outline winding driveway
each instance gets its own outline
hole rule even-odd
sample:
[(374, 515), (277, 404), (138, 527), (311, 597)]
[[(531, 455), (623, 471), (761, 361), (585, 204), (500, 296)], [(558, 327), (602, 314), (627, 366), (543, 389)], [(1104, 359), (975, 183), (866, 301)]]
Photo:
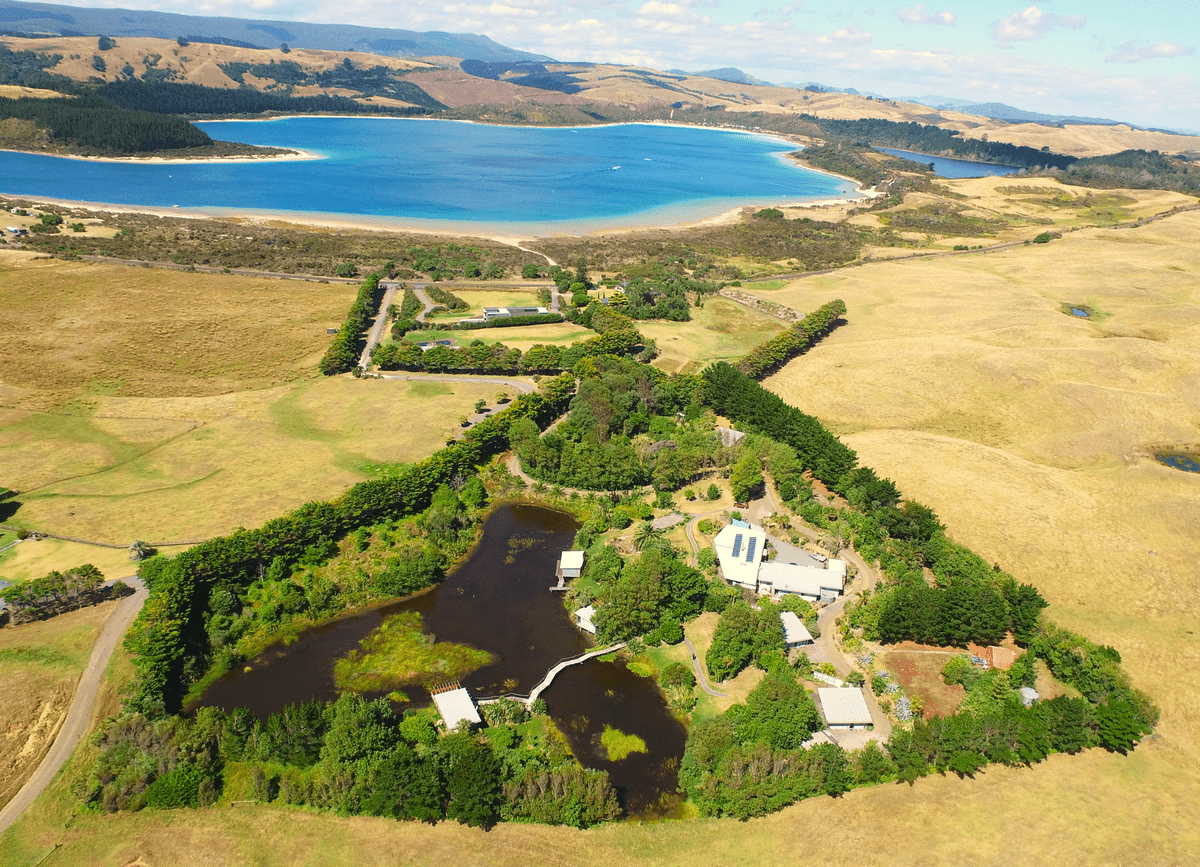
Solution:
[(100, 686), (111, 656), (148, 597), (148, 590), (136, 576), (120, 579), (136, 590), (133, 594), (120, 600), (105, 622), (77, 688), (65, 720), (45, 758), (19, 792), (0, 811), (0, 834), (12, 825), (47, 787), (70, 756), (89, 728)]
[(382, 338), (387, 321), (387, 311), (393, 303), (398, 290), (398, 285), (387, 289), (382, 299), (374, 322), (369, 332), (367, 341), (359, 360), (359, 367), (365, 370), (369, 365), (372, 351)]
[(697, 677), (697, 681), (704, 692), (711, 696), (718, 697), (728, 697), (726, 693), (721, 692), (714, 689), (710, 686), (704, 667), (700, 662), (695, 649), (689, 638), (685, 635), (684, 642), (691, 655), (693, 667)]

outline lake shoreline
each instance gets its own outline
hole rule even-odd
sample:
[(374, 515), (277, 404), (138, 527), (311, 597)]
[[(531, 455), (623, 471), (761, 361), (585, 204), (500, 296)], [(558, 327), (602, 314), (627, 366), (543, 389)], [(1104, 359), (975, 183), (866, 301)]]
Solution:
[[(643, 202), (626, 182), (622, 207), (602, 209), (631, 212), (593, 215), (560, 207), (540, 208), (534, 195), (523, 208), (475, 209), (468, 202), (441, 211), (453, 215), (446, 219), (428, 207), (407, 208), (407, 202), (368, 199), (313, 201), (309, 209), (309, 196), (189, 196), (186, 189), (149, 196), (129, 196), (147, 202), (123, 203), (125, 187), (92, 183), (90, 174), (78, 184), (24, 183), (18, 191), (6, 191), (13, 199), (98, 212), (223, 219), (254, 223), (443, 236), (487, 238), (509, 244), (540, 238), (624, 235), (640, 232), (664, 232), (737, 224), (750, 209), (775, 208), (812, 210), (854, 207), (878, 194), (852, 179), (805, 165), (794, 157), (805, 141), (791, 137), (720, 127), (655, 121), (590, 125), (578, 128), (672, 128), (709, 133), (732, 133), (730, 141), (744, 140), (751, 151), (774, 157), (787, 172), (799, 171), (798, 179), (759, 185), (728, 183), (729, 172), (710, 172), (719, 177), (713, 186), (694, 183), (676, 202), (669, 196), (647, 196)], [(290, 154), (262, 157), (191, 158), (187, 159), (75, 157), (19, 151), (9, 153), (76, 159), (79, 163), (141, 165), (147, 169), (126, 169), (130, 190), (157, 183), (162, 190), (175, 189), (162, 173), (175, 165), (263, 163), (262, 169), (246, 170), (272, 184), (284, 183), (270, 178), (288, 178), (288, 191), (306, 189), (310, 170), (298, 167), (270, 169), (267, 163), (291, 163), (303, 160), (328, 160), (333, 170), (312, 170), (319, 181), (330, 171), (345, 172), (346, 157), (335, 150), (325, 153), (320, 142), (347, 136), (342, 126), (326, 128), (322, 119), (341, 124), (363, 120), (439, 120), (435, 118), (352, 117), (317, 115), (292, 115), (251, 120), (225, 119), (222, 123), (267, 123), (306, 120), (313, 129), (305, 131), (306, 140), (290, 132), (281, 136)], [(260, 145), (275, 144), (279, 136), (243, 134)], [(523, 130), (531, 127), (458, 121), (481, 129), (492, 126)], [(672, 186), (677, 180), (659, 170), (654, 183)], [(562, 177), (553, 173), (547, 182), (549, 196)], [(489, 162), (476, 160), (471, 170), (487, 173)], [(740, 153), (741, 145), (717, 145), (721, 152)], [(502, 190), (506, 176), (502, 168), (493, 185)], [(389, 142), (397, 137), (389, 131), (372, 136)], [(462, 181), (462, 172), (451, 165), (448, 175)], [(80, 197), (78, 191), (94, 189), (96, 199)], [(631, 135), (623, 133), (605, 137), (627, 142)], [(554, 132), (575, 128), (537, 127)], [(687, 189), (686, 174), (677, 178)], [(425, 133), (413, 133), (419, 141)]]
[(262, 156), (234, 155), (225, 156), (172, 158), (159, 156), (150, 156), (106, 157), (9, 148), (0, 148), (0, 153), (27, 154), (94, 163), (158, 165), (217, 164), (308, 161), (324, 159), (322, 155), (294, 148), (287, 148), (288, 153), (280, 154), (266, 154)]

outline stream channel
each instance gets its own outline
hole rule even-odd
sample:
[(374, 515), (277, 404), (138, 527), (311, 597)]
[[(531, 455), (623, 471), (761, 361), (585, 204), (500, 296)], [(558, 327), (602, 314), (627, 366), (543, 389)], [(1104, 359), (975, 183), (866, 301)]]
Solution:
[[(420, 613), (426, 631), (442, 641), (468, 644), (492, 653), (497, 661), (460, 679), (474, 698), (511, 693), (527, 694), (558, 661), (590, 650), (593, 642), (573, 624), (559, 594), (550, 592), (559, 552), (570, 549), (578, 523), (566, 513), (520, 503), (497, 506), (485, 521), (481, 540), (468, 557), (437, 586), (421, 594), (350, 615), (303, 631), (291, 644), (276, 643), (248, 663), (249, 670), (234, 670), (212, 684), (198, 704), (226, 709), (246, 707), (260, 719), (293, 703), (337, 698), (332, 666), (389, 616), (408, 611)], [(543, 694), (552, 719), (566, 737), (574, 755), (586, 767), (607, 770), (630, 816), (662, 815), (671, 809), (686, 737), (684, 727), (672, 716), (653, 679), (638, 677), (622, 663), (593, 660), (565, 668)], [(644, 739), (649, 752), (635, 753), (618, 762), (609, 762), (599, 737), (607, 724)], [(420, 689), (403, 687), (420, 704), (429, 699)]]

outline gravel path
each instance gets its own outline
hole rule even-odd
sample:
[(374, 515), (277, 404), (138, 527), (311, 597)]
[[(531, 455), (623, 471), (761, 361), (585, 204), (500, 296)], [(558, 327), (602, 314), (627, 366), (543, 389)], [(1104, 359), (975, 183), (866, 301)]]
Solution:
[(79, 683), (64, 723), (48, 753), (34, 773), (13, 799), (0, 810), (0, 834), (12, 825), (47, 787), (70, 756), (89, 728), (100, 686), (111, 656), (148, 596), (148, 591), (136, 576), (120, 579), (135, 589), (135, 593), (120, 600), (104, 625)]
[(720, 692), (712, 688), (709, 683), (704, 667), (698, 659), (695, 649), (690, 640), (685, 635), (684, 642), (691, 655), (693, 667), (696, 674), (698, 683), (704, 692), (715, 697), (727, 697), (726, 693)]

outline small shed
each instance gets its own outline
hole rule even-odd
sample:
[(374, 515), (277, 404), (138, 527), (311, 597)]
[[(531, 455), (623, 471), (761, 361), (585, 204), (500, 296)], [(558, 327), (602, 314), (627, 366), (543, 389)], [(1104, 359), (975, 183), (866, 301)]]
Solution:
[(818, 688), (818, 698), (824, 716), (830, 729), (856, 730), (874, 724), (861, 689), (854, 687), (830, 688)]
[(813, 637), (796, 614), (790, 611), (783, 611), (781, 617), (784, 633), (785, 648), (789, 649), (812, 645)]
[(1025, 707), (1031, 707), (1033, 703), (1039, 700), (1040, 696), (1036, 689), (1028, 687), (1022, 687), (1019, 692), (1022, 702)]
[(596, 628), (593, 621), (596, 612), (594, 606), (589, 605), (574, 611), (576, 622), (580, 629), (592, 635), (596, 635)]
[(565, 551), (561, 553), (559, 562), (561, 577), (568, 579), (580, 577), (585, 561), (585, 551)]
[(448, 688), (444, 691), (433, 690), (432, 695), (434, 703), (446, 726), (449, 731), (457, 731), (461, 725), (465, 722), (468, 728), (480, 724), (481, 720), (474, 702), (465, 688)]

